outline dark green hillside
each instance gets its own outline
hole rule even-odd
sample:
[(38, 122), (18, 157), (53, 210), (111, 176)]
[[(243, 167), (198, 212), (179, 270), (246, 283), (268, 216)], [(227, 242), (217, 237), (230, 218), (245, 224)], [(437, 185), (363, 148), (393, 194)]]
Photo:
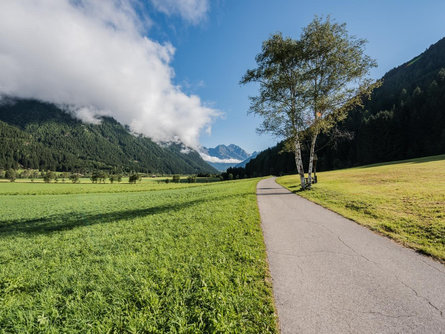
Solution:
[(177, 144), (161, 147), (146, 137), (133, 135), (123, 126), (112, 118), (104, 117), (100, 125), (88, 124), (83, 123), (54, 105), (32, 100), (19, 100), (12, 103), (7, 103), (0, 106), (0, 136), (1, 143), (0, 167), (7, 168), (21, 166), (28, 168), (50, 169), (63, 171), (72, 170), (105, 169), (121, 169), (126, 171), (134, 170), (144, 172), (169, 173), (183, 173), (216, 172), (213, 168), (203, 161), (197, 152), (192, 151), (187, 154), (181, 153)]
[(284, 152), (284, 142), (280, 142), (274, 147), (268, 149), (259, 153), (257, 157), (248, 162), (245, 167), (246, 174), (252, 176), (257, 176), (279, 174), (283, 173), (285, 174), (292, 173), (296, 172), (295, 162), (294, 158), (294, 154), (290, 152)]
[(372, 100), (368, 102), (364, 109), (354, 110), (340, 127), (354, 133), (354, 139), (350, 141), (343, 141), (336, 149), (332, 148), (320, 152), (322, 166), (327, 169), (425, 156), (440, 154), (445, 152), (445, 37), (417, 57), (390, 71), (383, 78), (383, 85), (373, 93)]
[(65, 170), (65, 165), (69, 165), (76, 169), (80, 168), (80, 162), (78, 158), (71, 154), (52, 150), (41, 143), (34, 139), (32, 135), (6, 123), (0, 121), (0, 167), (6, 168), (17, 168), (19, 164), (27, 168), (37, 168), (42, 165), (42, 168), (55, 169), (55, 166), (60, 165), (62, 170)]
[[(345, 130), (353, 135), (352, 140), (335, 140), (325, 135), (321, 137), (317, 145), (318, 151), (318, 170), (326, 170), (396, 160), (400, 160), (418, 157), (436, 155), (445, 153), (445, 38), (428, 48), (425, 52), (402, 65), (386, 73), (383, 79), (383, 85), (374, 91), (372, 99), (366, 103), (364, 108), (351, 111), (347, 119), (339, 125), (340, 130)], [(282, 149), (282, 143), (264, 152), (246, 166), (246, 175), (266, 175), (272, 173), (286, 173), (295, 171), (295, 165), (292, 154), (279, 154)]]

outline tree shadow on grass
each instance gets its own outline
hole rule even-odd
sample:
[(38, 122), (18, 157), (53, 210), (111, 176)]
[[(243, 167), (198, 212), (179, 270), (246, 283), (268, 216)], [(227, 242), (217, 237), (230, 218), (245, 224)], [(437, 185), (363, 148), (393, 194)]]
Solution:
[[(209, 198), (204, 199), (199, 199), (178, 203), (174, 203), (139, 209), (132, 209), (95, 214), (91, 214), (80, 212), (70, 212), (39, 218), (23, 220), (6, 220), (0, 221), (0, 236), (8, 236), (18, 234), (48, 234), (59, 231), (64, 231), (73, 229), (77, 227), (116, 222), (117, 221), (134, 219), (167, 212), (174, 212), (194, 206), (208, 200)], [(210, 201), (225, 199), (232, 197), (242, 196), (246, 194), (238, 194), (236, 195), (211, 197)]]
[(301, 188), (301, 186), (297, 185), (293, 186), (287, 186), (289, 187), (282, 186), (285, 188), (295, 194), (297, 193), (306, 192), (304, 191), (309, 191), (311, 190)]
[(286, 192), (287, 193), (281, 192), (271, 192), (269, 193), (257, 193), (257, 196), (287, 196), (292, 195), (292, 193)]
[(300, 187), (297, 189), (289, 189), (291, 192), (297, 194), (295, 193), (300, 193), (307, 192), (312, 190), (314, 189), (304, 189)]

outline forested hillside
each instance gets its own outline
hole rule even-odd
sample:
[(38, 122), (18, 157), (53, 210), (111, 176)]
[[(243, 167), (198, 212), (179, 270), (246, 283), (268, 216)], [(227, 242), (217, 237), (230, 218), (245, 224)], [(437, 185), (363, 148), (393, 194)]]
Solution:
[(148, 172), (157, 173), (183, 173), (216, 172), (213, 168), (203, 161), (198, 153), (192, 150), (187, 153), (181, 153), (182, 145), (174, 144), (160, 146), (148, 138), (131, 134), (129, 130), (113, 119), (108, 117), (103, 117), (100, 125), (83, 123), (54, 105), (32, 100), (15, 100), (0, 105), (0, 167), (7, 169), (20, 167), (38, 169), (47, 169), (61, 171), (81, 171), (95, 169)]
[[(429, 48), (422, 54), (385, 74), (382, 86), (375, 90), (370, 101), (366, 101), (364, 108), (352, 110), (346, 120), (339, 124), (338, 128), (351, 134), (353, 139), (336, 139), (326, 135), (322, 136), (318, 143), (318, 170), (324, 170), (342, 168), (366, 164), (419, 157), (445, 153), (445, 37)], [(293, 155), (288, 153), (280, 154), (284, 148), (281, 142), (275, 147), (265, 151), (260, 154), (246, 166), (245, 174), (250, 175), (266, 175), (272, 173), (288, 173), (296, 171)]]

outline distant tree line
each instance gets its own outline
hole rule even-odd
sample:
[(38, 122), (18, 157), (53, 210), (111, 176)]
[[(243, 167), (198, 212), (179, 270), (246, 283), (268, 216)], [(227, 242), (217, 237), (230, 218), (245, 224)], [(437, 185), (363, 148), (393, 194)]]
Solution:
[[(46, 183), (56, 182), (55, 183), (61, 182), (64, 183), (70, 181), (73, 183), (78, 183), (81, 177), (85, 178), (89, 178), (92, 183), (104, 183), (109, 182), (112, 184), (115, 182), (121, 183), (124, 174), (116, 172), (108, 173), (101, 170), (95, 170), (91, 172), (83, 174), (75, 172), (61, 172), (61, 173), (48, 170), (47, 171), (29, 170), (24, 170), (20, 171), (10, 168), (5, 170), (0, 167), (0, 178), (8, 179), (12, 182), (16, 181), (16, 179), (28, 179), (32, 182), (37, 179), (41, 179)], [(132, 172), (127, 175), (128, 177), (129, 183), (135, 183), (141, 180), (144, 175), (136, 172)]]
[(2, 168), (0, 168), (0, 179), (2, 178), (7, 179), (13, 182), (17, 179), (28, 179), (32, 182), (37, 179), (41, 179), (47, 183), (54, 181), (55, 182), (65, 182), (69, 180), (76, 184), (79, 180), (82, 174), (76, 173), (72, 173), (64, 172), (60, 173), (52, 171), (44, 171), (32, 170), (28, 169), (19, 171), (11, 168), (5, 170)]
[[(141, 182), (143, 177), (149, 177), (153, 178), (158, 177), (152, 174), (140, 173), (133, 171), (129, 173), (124, 173), (116, 171), (116, 170), (109, 173), (102, 170), (94, 170), (90, 172), (83, 173), (73, 172), (56, 172), (48, 170), (44, 171), (27, 169), (23, 170), (7, 169), (0, 168), (0, 179), (7, 179), (12, 182), (14, 182), (18, 179), (28, 179), (32, 182), (38, 179), (42, 180), (46, 183), (66, 183), (64, 182), (80, 183), (80, 178), (89, 179), (93, 184), (102, 183), (110, 183), (112, 184), (116, 182), (120, 183), (123, 181), (123, 177), (128, 177), (128, 183), (133, 184)], [(216, 181), (227, 179), (220, 174), (211, 174), (189, 175), (182, 177), (178, 173), (171, 176), (157, 175), (160, 177), (166, 177), (157, 182), (176, 183), (197, 183), (198, 177), (202, 178), (200, 182), (210, 182), (207, 180)]]

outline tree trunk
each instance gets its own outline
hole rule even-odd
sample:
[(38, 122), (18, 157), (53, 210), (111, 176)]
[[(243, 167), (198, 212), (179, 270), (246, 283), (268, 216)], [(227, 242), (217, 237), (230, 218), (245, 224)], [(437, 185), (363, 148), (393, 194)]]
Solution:
[(300, 176), (300, 180), (302, 189), (306, 189), (306, 185), (304, 172), (304, 168), (302, 160), (301, 149), (300, 143), (298, 138), (296, 138), (295, 141), (295, 164), (296, 162), (297, 171)]
[(312, 138), (310, 150), (309, 164), (308, 173), (308, 188), (311, 188), (312, 182), (312, 177), (313, 163), (315, 148), (316, 141), (318, 134), (316, 133), (315, 132)]

